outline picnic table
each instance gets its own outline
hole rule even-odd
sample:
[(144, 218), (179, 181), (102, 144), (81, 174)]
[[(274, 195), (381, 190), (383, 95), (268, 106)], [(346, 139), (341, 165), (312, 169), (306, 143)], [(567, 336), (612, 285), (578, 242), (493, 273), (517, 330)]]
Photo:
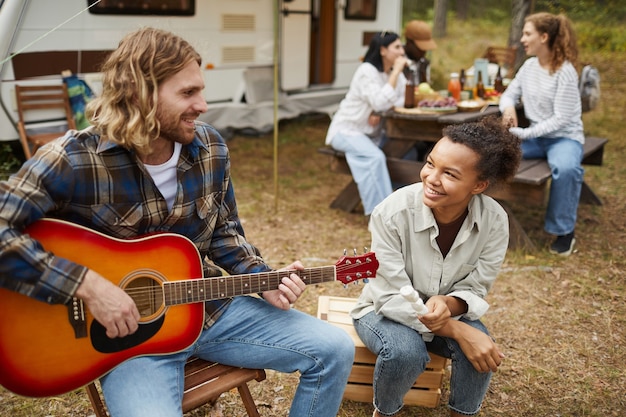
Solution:
[[(488, 106), (483, 111), (446, 113), (393, 110), (383, 113), (386, 132), (388, 140), (382, 148), (387, 157), (387, 164), (391, 179), (396, 187), (421, 181), (419, 174), (425, 161), (405, 157), (417, 147), (431, 146), (441, 138), (443, 128), (448, 125), (477, 121), (484, 117), (501, 115), (497, 106)], [(522, 161), (515, 177), (511, 183), (493, 190), (489, 190), (487, 194), (497, 199), (509, 215), (510, 231), (509, 248), (534, 249), (534, 244), (529, 238), (523, 227), (510, 209), (507, 203), (517, 203), (537, 205), (544, 205), (547, 199), (551, 174), (547, 161), (540, 159)], [(330, 204), (331, 208), (341, 209), (350, 212), (354, 211), (361, 203), (356, 183), (352, 180), (336, 197)], [(602, 165), (603, 152), (607, 139), (587, 136), (584, 148), (583, 164)], [(333, 172), (352, 175), (343, 154), (328, 147), (318, 149), (321, 153), (330, 155), (330, 167)], [(601, 200), (585, 182), (583, 188), (580, 201), (584, 203), (602, 205)], [(518, 107), (518, 119), (523, 127), (525, 119), (522, 107)]]

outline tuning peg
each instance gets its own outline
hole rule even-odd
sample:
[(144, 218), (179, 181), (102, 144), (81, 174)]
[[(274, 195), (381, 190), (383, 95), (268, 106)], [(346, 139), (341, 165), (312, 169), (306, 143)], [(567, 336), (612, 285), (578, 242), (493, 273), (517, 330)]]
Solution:
[(344, 248), (343, 255), (346, 256), (347, 254), (347, 249)]
[(357, 256), (357, 249), (355, 248), (353, 248), (353, 252), (354, 256)]
[(369, 252), (369, 248), (366, 246), (364, 246), (364, 253), (368, 253)]

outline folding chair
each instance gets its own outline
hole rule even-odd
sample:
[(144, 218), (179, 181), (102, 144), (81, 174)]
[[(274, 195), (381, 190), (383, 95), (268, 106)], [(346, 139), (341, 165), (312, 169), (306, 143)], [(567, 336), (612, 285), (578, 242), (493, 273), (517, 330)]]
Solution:
[(66, 85), (63, 83), (56, 85), (23, 86), (15, 85), (18, 118), (18, 130), (25, 157), (29, 159), (37, 149), (47, 143), (61, 136), (60, 128), (72, 129), (76, 128), (70, 104)]

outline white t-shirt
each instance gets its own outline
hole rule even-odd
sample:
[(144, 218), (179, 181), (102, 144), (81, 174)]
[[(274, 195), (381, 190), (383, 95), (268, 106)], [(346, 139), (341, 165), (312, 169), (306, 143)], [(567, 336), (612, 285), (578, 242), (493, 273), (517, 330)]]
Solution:
[(168, 210), (171, 211), (176, 197), (177, 187), (177, 178), (176, 171), (177, 163), (179, 159), (182, 147), (181, 143), (175, 142), (174, 151), (170, 159), (164, 163), (159, 165), (151, 165), (145, 164), (146, 169), (150, 174), (157, 187), (167, 202)]

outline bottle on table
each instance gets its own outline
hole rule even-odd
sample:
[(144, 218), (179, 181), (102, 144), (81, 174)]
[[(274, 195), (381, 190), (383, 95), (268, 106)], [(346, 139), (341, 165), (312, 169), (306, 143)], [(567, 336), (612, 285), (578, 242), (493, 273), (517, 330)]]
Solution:
[(451, 73), (450, 78), (448, 85), (448, 92), (449, 92), (451, 97), (452, 97), (458, 102), (460, 101), (461, 85), (459, 78), (459, 74), (455, 72), (456, 73)]
[(430, 84), (430, 61), (425, 57), (421, 57), (417, 62), (417, 76), (416, 85), (425, 82)]
[(504, 90), (503, 79), (501, 73), (501, 68), (499, 65), (498, 68), (496, 76), (494, 82), (494, 90), (499, 93), (502, 93)]
[(485, 97), (485, 90), (482, 78), (482, 72), (478, 72), (478, 76), (475, 88), (476, 90), (475, 96), (479, 98), (484, 99)]
[(465, 71), (466, 70), (462, 69), (460, 71), (460, 75), (459, 79), (461, 87), (461, 91), (463, 91), (465, 89), (467, 81)]
[(466, 80), (463, 91), (466, 91), (469, 97), (469, 99), (471, 99), (475, 98), (475, 94), (474, 90), (475, 84), (474, 78), (475, 80), (474, 74), (466, 74)]
[(404, 108), (415, 108), (415, 101), (416, 71), (410, 67), (409, 76), (407, 77), (407, 81), (405, 89), (405, 93)]

